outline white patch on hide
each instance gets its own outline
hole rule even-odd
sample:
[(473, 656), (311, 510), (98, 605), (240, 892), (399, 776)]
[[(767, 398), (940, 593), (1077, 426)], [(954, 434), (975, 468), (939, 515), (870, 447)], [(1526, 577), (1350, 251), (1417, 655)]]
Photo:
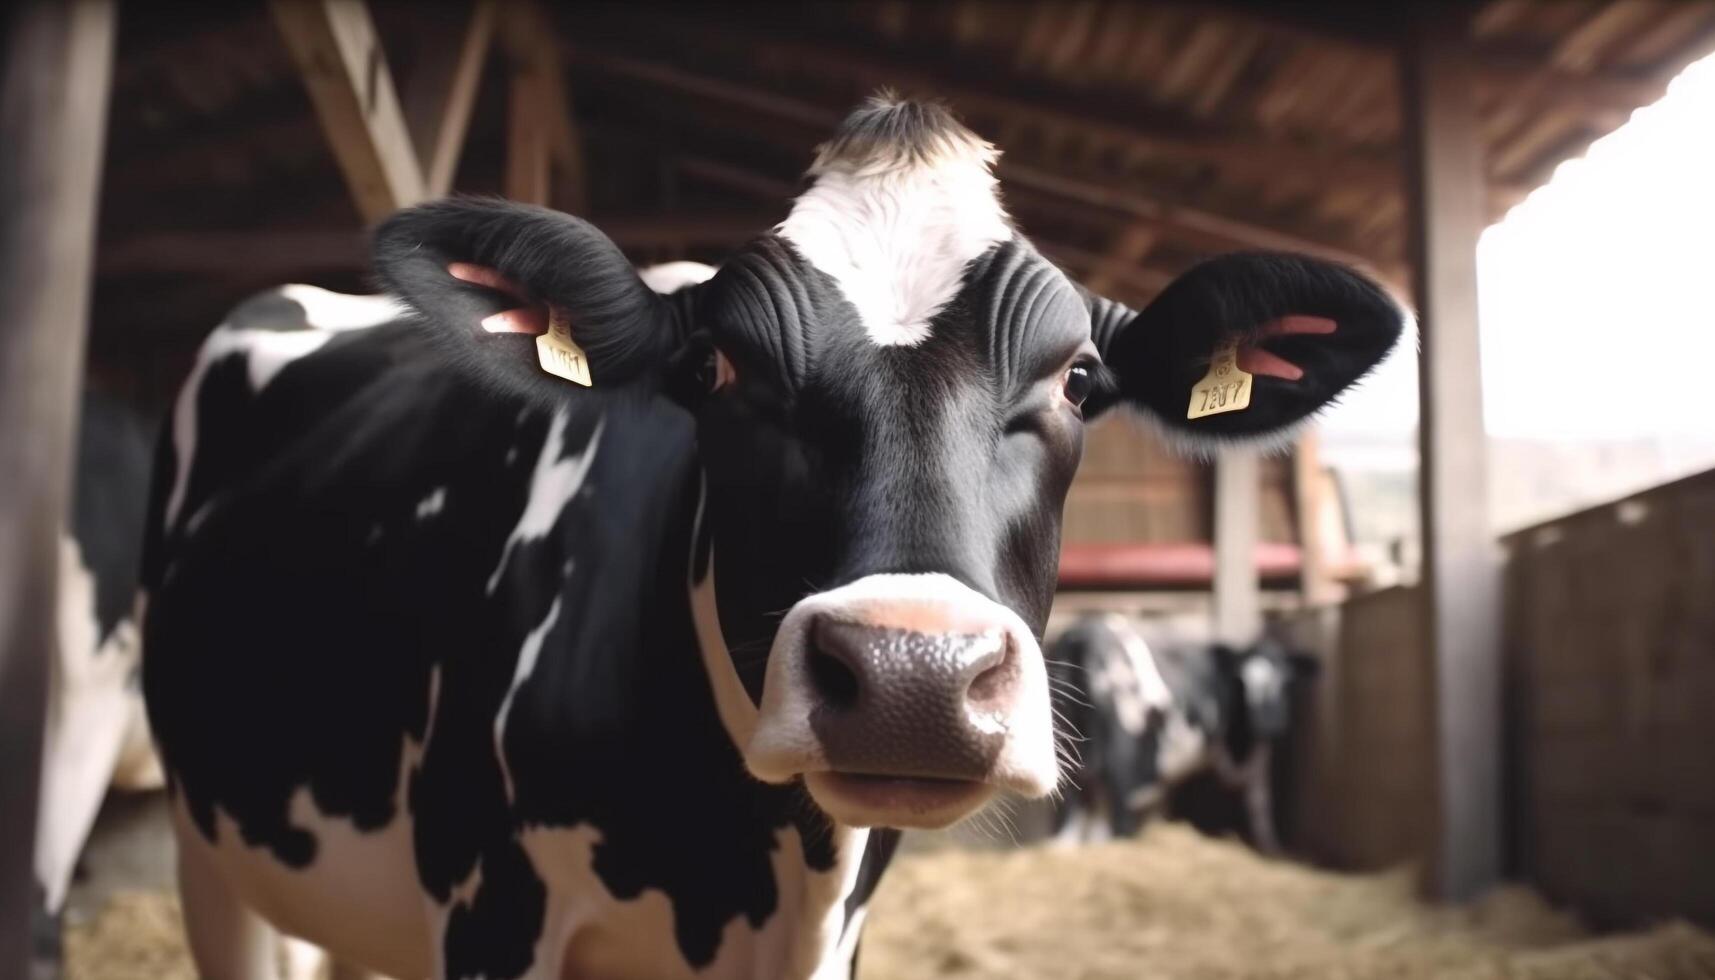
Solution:
[(395, 817), (388, 825), (370, 832), (358, 831), (349, 819), (322, 814), (306, 787), (300, 787), (291, 798), (288, 809), (290, 825), (311, 833), (316, 841), (315, 858), (303, 869), (281, 864), (268, 848), (245, 845), (236, 821), (223, 808), (216, 806), (217, 839), (211, 844), (191, 822), (182, 793), (171, 802), (180, 848), (198, 848), (246, 904), (279, 930), (322, 946), (339, 960), (393, 976), (429, 976), (429, 930), (414, 857), (412, 823), (405, 808), (405, 785), (419, 748), (407, 736), (395, 793)]
[(647, 888), (636, 898), (624, 902), (613, 897), (593, 868), (593, 852), (603, 837), (597, 829), (583, 823), (573, 827), (530, 827), (517, 838), (548, 889), (548, 910), (534, 960), (524, 976), (531, 978), (600, 977), (612, 980), (749, 980), (766, 977), (793, 980), (846, 980), (849, 956), (841, 963), (844, 901), (854, 887), (866, 834), (836, 827), (832, 843), (838, 856), (835, 867), (825, 872), (812, 871), (803, 864), (801, 840), (795, 826), (777, 830), (769, 857), (779, 897), (773, 914), (756, 929), (741, 914), (725, 923), (714, 961), (694, 972), (684, 959), (673, 934), (674, 911), (671, 899), (659, 889)]
[[(711, 545), (707, 569), (704, 579), (689, 583), (690, 606), (700, 653), (723, 726), (736, 746), (743, 747), (749, 743), (757, 725), (758, 711), (740, 679), (720, 626), (716, 594), (715, 556)], [(706, 484), (700, 486), (691, 539), (693, 552), (701, 533), (701, 525), (706, 516)], [(695, 557), (693, 553), (690, 564), (694, 570)]]
[(334, 293), (318, 287), (298, 284), (279, 287), (275, 293), (298, 304), (303, 309), (309, 329), (270, 329), (240, 328), (224, 322), (205, 339), (190, 373), (178, 393), (173, 412), (173, 439), (176, 466), (174, 480), (165, 509), (164, 527), (172, 530), (182, 506), (196, 449), (198, 430), (198, 403), (201, 387), (209, 367), (231, 354), (245, 354), (251, 390), (260, 393), (285, 366), (320, 349), (338, 332), (366, 328), (395, 320), (407, 309), (390, 296), (357, 296)]
[(534, 470), (525, 507), (512, 531), (508, 535), (499, 560), (487, 583), (487, 594), (494, 594), (515, 546), (524, 541), (545, 537), (581, 487), (594, 460), (605, 422), (599, 421), (582, 451), (562, 459), (568, 416), (563, 412), (555, 412)]
[(306, 322), (315, 330), (336, 332), (373, 327), (396, 320), (408, 313), (410, 309), (396, 298), (385, 294), (363, 295), (344, 294), (305, 284), (289, 284), (277, 288), (279, 294), (298, 303), (304, 309)]
[(446, 500), (446, 487), (438, 487), (417, 503), (415, 511), (416, 521), (421, 522), (441, 512), (444, 508)]
[(511, 771), (504, 749), (504, 738), (507, 721), (513, 701), (518, 691), (528, 679), (534, 670), (546, 638), (556, 623), (561, 609), (561, 597), (556, 597), (542, 622), (525, 637), (515, 666), (514, 677), (497, 712), (493, 727), (494, 748), (501, 771), (508, 801), (515, 799), (515, 788)]
[(48, 713), (44, 734), (34, 868), (50, 911), (62, 905), (77, 861), (102, 802), (128, 748), (132, 748), (144, 711), (139, 691), (130, 682), (140, 658), (139, 629), (130, 618), (120, 620), (105, 639), (101, 639), (96, 614), (96, 584), (75, 539), (60, 534), (57, 649), (50, 663)]

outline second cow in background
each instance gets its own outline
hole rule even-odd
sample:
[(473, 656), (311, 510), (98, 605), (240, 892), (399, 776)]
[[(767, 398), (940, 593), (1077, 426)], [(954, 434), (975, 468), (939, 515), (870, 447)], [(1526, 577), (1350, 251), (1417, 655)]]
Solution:
[(1176, 789), (1214, 781), (1239, 799), (1242, 832), (1261, 852), (1276, 853), (1281, 849), (1274, 821), (1271, 785), (1273, 747), (1289, 731), (1294, 684), (1314, 675), (1316, 660), (1265, 637), (1248, 648), (1156, 638), (1153, 644), (1138, 623), (1115, 613), (1085, 616), (1063, 632), (1047, 654), (1056, 707), (1062, 719), (1081, 736), (1079, 762), (1054, 817), (1055, 838), (1065, 841), (1134, 834), (1149, 815), (1162, 809), (1206, 823), (1179, 807)]

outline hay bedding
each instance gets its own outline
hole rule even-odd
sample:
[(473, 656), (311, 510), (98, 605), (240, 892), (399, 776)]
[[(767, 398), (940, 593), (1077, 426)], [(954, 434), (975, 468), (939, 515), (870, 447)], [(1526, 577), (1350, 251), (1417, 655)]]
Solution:
[[(1437, 909), (1414, 901), (1406, 874), (1342, 876), (1260, 859), (1236, 844), (1207, 840), (1181, 827), (1158, 824), (1140, 839), (1073, 851), (1028, 850), (980, 853), (954, 850), (904, 856), (886, 878), (872, 909), (861, 959), (861, 980), (970, 977), (986, 980), (1228, 980), (1403, 978), (1541, 980), (1687, 980), (1715, 977), (1715, 937), (1678, 923), (1638, 934), (1593, 939), (1526, 889), (1506, 888), (1471, 906)], [(67, 980), (189, 980), (194, 977), (183, 948), (173, 899), (157, 893), (128, 893), (115, 898), (95, 921), (73, 927), (67, 935)]]

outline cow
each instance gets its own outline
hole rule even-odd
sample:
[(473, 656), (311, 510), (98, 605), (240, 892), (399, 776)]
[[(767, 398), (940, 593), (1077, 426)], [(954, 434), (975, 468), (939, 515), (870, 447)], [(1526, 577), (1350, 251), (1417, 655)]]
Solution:
[[(992, 170), (997, 152), (939, 104), (879, 96), (857, 109), (819, 150), (787, 215), (707, 276), (639, 275), (599, 229), (571, 215), (483, 198), (431, 201), (383, 220), (373, 235), (380, 295), (354, 298), (294, 285), (247, 300), (206, 341), (159, 446), (143, 575), (145, 698), (171, 786), (187, 937), (205, 976), (270, 977), (264, 937), (272, 926), (392, 977), (849, 977), (868, 900), (904, 829), (947, 827), (1007, 793), (1035, 799), (1054, 792), (1061, 776), (1040, 639), (1054, 591), (1062, 507), (1089, 419), (1126, 403), (1195, 444), (1277, 438), (1369, 370), (1394, 345), (1408, 318), (1399, 303), (1359, 272), (1281, 253), (1217, 257), (1187, 272), (1141, 312), (1081, 290), (1036, 250), (1005, 213)], [(1191, 393), (1221, 349), (1255, 381), (1248, 409), (1187, 419)]]
[(59, 918), (79, 855), (110, 785), (132, 790), (158, 788), (163, 777), (150, 744), (139, 682), (140, 648), (132, 605), (136, 592), (150, 470), (150, 427), (135, 410), (110, 394), (91, 388), (81, 398), (72, 497), (60, 538), (56, 647), (51, 663), (34, 855), (37, 954), (49, 963), (58, 958)]
[[(1266, 634), (1248, 647), (1192, 641), (1152, 629), (1114, 612), (1083, 615), (1050, 644), (1046, 657), (1058, 715), (1080, 738), (1070, 789), (1056, 801), (1052, 831), (1059, 842), (1132, 836), (1151, 813), (1165, 811), (1212, 831), (1233, 825), (1263, 853), (1280, 853), (1272, 803), (1273, 749), (1288, 732), (1296, 688), (1315, 677), (1319, 665), (1312, 655), (1292, 650)], [(1240, 812), (1236, 821), (1227, 817), (1221, 804), (1237, 797)]]

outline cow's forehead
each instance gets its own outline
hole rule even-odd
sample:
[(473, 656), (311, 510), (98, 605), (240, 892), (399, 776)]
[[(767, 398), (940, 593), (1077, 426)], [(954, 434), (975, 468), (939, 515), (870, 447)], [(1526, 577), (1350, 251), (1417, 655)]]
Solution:
[(881, 346), (917, 346), (929, 338), (934, 317), (960, 293), (965, 266), (1014, 234), (999, 197), (992, 167), (998, 155), (996, 149), (957, 122), (943, 106), (876, 98), (851, 116), (832, 140), (822, 146), (808, 175), (814, 181), (776, 231), (806, 262), (829, 277), (852, 306), (869, 341)]

